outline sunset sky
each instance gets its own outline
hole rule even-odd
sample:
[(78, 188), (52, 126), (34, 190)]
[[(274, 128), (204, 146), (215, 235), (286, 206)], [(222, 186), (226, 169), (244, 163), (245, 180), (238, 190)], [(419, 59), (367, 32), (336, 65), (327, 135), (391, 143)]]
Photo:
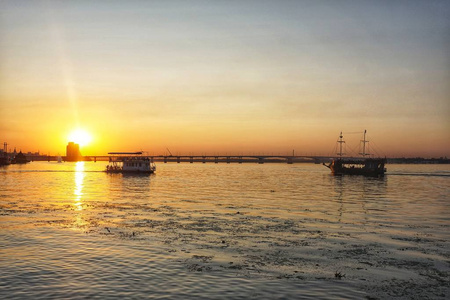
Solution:
[(362, 135), (352, 133), (366, 130), (381, 155), (400, 156), (450, 157), (450, 1), (206, 1), (0, 1), (0, 141), (22, 150), (64, 155), (70, 133), (79, 127), (91, 135), (93, 141), (81, 149), (84, 155), (103, 154), (109, 151), (148, 151), (152, 154), (163, 154), (168, 147), (173, 154), (289, 153), (330, 155), (341, 130), (350, 146), (357, 145)]

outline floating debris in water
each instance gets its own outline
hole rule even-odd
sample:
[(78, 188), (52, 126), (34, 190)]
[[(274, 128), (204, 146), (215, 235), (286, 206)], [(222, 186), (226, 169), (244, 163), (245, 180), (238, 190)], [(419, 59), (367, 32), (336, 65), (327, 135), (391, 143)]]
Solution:
[(340, 271), (336, 271), (335, 274), (335, 278), (341, 279), (346, 276), (344, 275), (346, 274), (341, 273)]

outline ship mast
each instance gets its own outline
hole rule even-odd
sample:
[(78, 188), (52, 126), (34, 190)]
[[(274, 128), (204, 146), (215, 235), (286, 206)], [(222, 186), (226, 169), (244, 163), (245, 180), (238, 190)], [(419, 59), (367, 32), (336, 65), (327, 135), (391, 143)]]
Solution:
[(344, 153), (342, 151), (342, 146), (343, 148), (342, 144), (346, 142), (343, 139), (343, 135), (341, 130), (338, 142), (339, 144), (339, 153), (336, 153), (340, 156), (338, 157), (342, 157)]
[(366, 143), (370, 142), (366, 140), (366, 132), (367, 130), (364, 131), (364, 137), (362, 141), (361, 139), (362, 145), (363, 143), (362, 149), (362, 153), (359, 153), (364, 157), (370, 155), (369, 153), (366, 153)]

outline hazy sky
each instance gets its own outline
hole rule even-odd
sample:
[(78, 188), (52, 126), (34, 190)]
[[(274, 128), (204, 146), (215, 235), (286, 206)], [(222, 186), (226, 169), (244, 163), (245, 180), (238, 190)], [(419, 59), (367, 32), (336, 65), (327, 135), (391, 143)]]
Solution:
[(356, 146), (362, 135), (345, 133), (367, 131), (383, 156), (450, 156), (450, 1), (313, 1), (0, 1), (0, 140), (23, 150), (64, 154), (69, 133), (79, 126), (92, 134), (93, 142), (82, 150), (83, 154), (103, 154), (109, 151), (146, 150), (159, 155), (168, 147), (173, 153), (291, 153), (294, 148), (297, 154), (330, 154), (341, 129), (351, 148)]

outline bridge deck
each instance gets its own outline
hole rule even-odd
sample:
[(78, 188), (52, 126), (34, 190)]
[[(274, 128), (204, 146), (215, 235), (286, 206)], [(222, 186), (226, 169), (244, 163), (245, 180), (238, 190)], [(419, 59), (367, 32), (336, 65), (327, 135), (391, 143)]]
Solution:
[[(303, 162), (312, 161), (318, 163), (330, 161), (333, 158), (322, 156), (311, 156), (303, 155), (299, 156), (277, 155), (143, 155), (149, 158), (153, 161), (160, 161), (165, 163), (170, 162), (191, 162), (189, 163), (198, 162), (216, 162), (214, 163), (225, 162), (227, 163), (236, 162), (240, 163), (245, 162), (256, 162), (260, 163), (269, 162), (286, 162), (289, 164), (296, 162)], [(109, 160), (109, 156), (85, 156), (94, 161), (99, 160)]]

